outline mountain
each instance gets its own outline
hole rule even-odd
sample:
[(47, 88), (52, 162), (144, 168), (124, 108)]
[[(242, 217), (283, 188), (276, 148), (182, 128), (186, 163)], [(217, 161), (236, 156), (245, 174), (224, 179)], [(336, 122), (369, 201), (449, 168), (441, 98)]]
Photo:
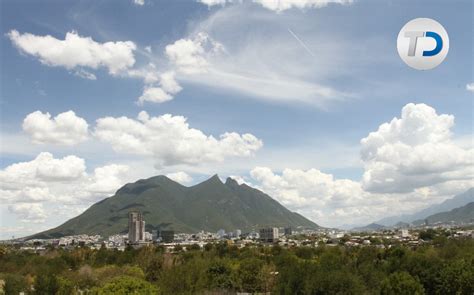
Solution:
[(435, 214), (429, 216), (422, 220), (418, 220), (413, 223), (416, 224), (424, 224), (426, 219), (428, 224), (443, 223), (449, 223), (453, 222), (458, 224), (461, 223), (467, 223), (474, 222), (474, 201), (463, 206), (446, 212), (442, 212)]
[(356, 227), (352, 229), (351, 230), (351, 231), (358, 232), (366, 232), (382, 230), (386, 228), (385, 226), (379, 224), (373, 223), (370, 224), (362, 227)]
[(474, 188), (470, 188), (469, 190), (461, 194), (457, 195), (452, 198), (446, 200), (440, 204), (436, 204), (417, 212), (413, 214), (402, 215), (387, 217), (382, 219), (375, 222), (382, 225), (389, 226), (395, 225), (397, 222), (401, 222), (410, 223), (416, 220), (423, 219), (429, 216), (434, 214), (451, 210), (465, 205), (469, 203), (474, 201)]
[(105, 199), (95, 204), (78, 216), (57, 227), (32, 236), (29, 238), (45, 238), (79, 234), (99, 234), (103, 236), (126, 232), (128, 225), (128, 211), (138, 209), (143, 213), (147, 232), (156, 229), (171, 229), (177, 232), (197, 232), (202, 230), (214, 232), (220, 229), (231, 230), (239, 229), (244, 230), (257, 229), (264, 226), (284, 226), (312, 228), (318, 228), (319, 226), (297, 213), (290, 211), (266, 194), (245, 184), (239, 185), (235, 180), (228, 178), (226, 182), (222, 183), (218, 176), (214, 176), (199, 184), (189, 187), (184, 186), (164, 176), (158, 176), (127, 184), (118, 190), (114, 196)]

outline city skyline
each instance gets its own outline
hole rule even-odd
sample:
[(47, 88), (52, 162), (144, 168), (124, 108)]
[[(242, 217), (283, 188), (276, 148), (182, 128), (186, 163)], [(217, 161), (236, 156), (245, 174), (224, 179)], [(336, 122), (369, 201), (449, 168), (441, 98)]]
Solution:
[[(407, 2), (377, 1), (321, 1), (319, 6), (303, 0), (301, 5), (270, 5), (268, 1), (229, 3), (225, 1), (134, 1), (124, 0), (68, 3), (2, 2), (1, 153), (0, 239), (31, 234), (54, 227), (79, 214), (96, 202), (112, 195), (126, 183), (163, 174), (189, 187), (216, 173), (260, 189), (292, 211), (298, 212), (322, 226), (361, 225), (391, 215), (414, 212), (473, 188), (472, 98), (474, 89), (472, 50), (472, 1), (459, 1), (453, 6), (437, 0), (428, 6), (422, 1)], [(416, 71), (406, 66), (397, 55), (396, 38), (401, 27), (409, 20), (421, 16), (436, 19), (445, 27), (450, 37), (450, 51), (445, 61), (433, 71)]]

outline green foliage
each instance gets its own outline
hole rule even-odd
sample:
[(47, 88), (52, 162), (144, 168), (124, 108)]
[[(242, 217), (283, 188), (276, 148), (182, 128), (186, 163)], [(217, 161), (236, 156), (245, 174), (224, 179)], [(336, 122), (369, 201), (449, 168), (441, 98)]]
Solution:
[(262, 260), (255, 258), (248, 258), (241, 261), (237, 270), (236, 276), (237, 286), (240, 291), (249, 293), (262, 292), (264, 288), (262, 278), (260, 274), (264, 264)]
[(62, 277), (58, 277), (58, 283), (59, 287), (58, 290), (57, 295), (66, 295), (75, 294), (75, 288), (74, 283), (70, 280)]
[(34, 287), (34, 294), (39, 295), (43, 295), (56, 294), (58, 293), (60, 288), (60, 284), (59, 280), (55, 274), (39, 273), (41, 274), (38, 274), (35, 280)]
[(424, 289), (420, 282), (415, 278), (406, 272), (396, 272), (387, 277), (382, 283), (381, 290), (381, 295), (391, 295), (406, 294), (419, 295), (424, 294)]
[(25, 279), (23, 276), (16, 274), (8, 274), (4, 278), (3, 277), (4, 283), (3, 289), (5, 294), (8, 295), (18, 294), (22, 291), (28, 290), (27, 289), (27, 284)]
[(130, 295), (128, 294), (153, 295), (159, 292), (156, 286), (143, 280), (136, 278), (124, 276), (125, 277), (118, 277), (107, 283), (103, 287), (93, 289), (92, 293), (99, 295)]
[[(223, 243), (211, 245), (201, 250), (182, 249), (178, 252), (165, 253), (162, 248), (152, 246), (122, 251), (99, 249), (78, 248), (68, 251), (52, 249), (42, 256), (9, 248), (0, 257), (0, 279), (5, 281), (6, 294), (17, 294), (21, 291), (36, 294), (74, 294), (79, 292), (101, 294), (122, 294), (119, 292), (157, 292), (163, 294), (204, 294), (246, 292), (250, 293), (297, 294), (474, 294), (474, 239), (447, 239), (443, 242), (411, 248), (400, 245), (387, 249), (381, 249), (374, 246), (350, 248), (339, 246), (298, 247), (288, 248), (277, 246), (266, 247), (255, 245), (241, 248)], [(435, 236), (443, 236), (438, 231)]]
[(426, 241), (427, 240), (433, 240), (436, 236), (436, 231), (433, 229), (428, 229), (425, 231), (421, 231), (419, 234), (419, 238)]
[(234, 288), (234, 284), (232, 276), (232, 270), (230, 264), (223, 260), (217, 259), (208, 266), (206, 270), (206, 277), (208, 286), (211, 291), (216, 289), (221, 290), (229, 290)]
[(449, 261), (440, 271), (439, 283), (438, 294), (474, 294), (474, 259), (471, 258), (469, 261), (463, 260)]
[(153, 258), (148, 264), (146, 267), (145, 271), (146, 279), (151, 282), (157, 282), (163, 269), (163, 259), (159, 257), (153, 257)]

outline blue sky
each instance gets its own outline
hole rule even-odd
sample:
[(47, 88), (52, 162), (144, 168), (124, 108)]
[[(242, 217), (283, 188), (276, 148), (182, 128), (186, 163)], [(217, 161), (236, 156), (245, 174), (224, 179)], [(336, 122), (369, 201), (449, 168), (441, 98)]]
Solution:
[[(388, 213), (387, 207), (394, 206), (404, 212), (414, 211), (430, 203), (436, 203), (472, 185), (472, 149), (472, 94), (467, 85), (473, 82), (473, 3), (469, 1), (337, 1), (325, 5), (272, 9), (266, 5), (250, 2), (209, 5), (195, 1), (165, 1), (147, 0), (141, 5), (129, 0), (117, 1), (2, 1), (1, 78), (0, 104), (2, 145), (1, 162), (4, 200), (0, 208), (3, 238), (51, 227), (70, 218), (97, 200), (113, 193), (112, 186), (158, 174), (179, 174), (188, 186), (218, 172), (221, 177), (234, 176), (264, 190), (288, 207), (323, 225), (333, 226), (368, 222)], [(141, 141), (150, 148), (142, 151), (121, 145), (117, 138), (131, 130), (114, 130), (111, 138), (97, 131), (96, 120), (107, 117), (135, 120), (143, 110), (152, 118), (168, 114), (187, 117), (188, 126), (216, 139), (225, 132), (234, 132), (240, 136), (233, 145), (220, 145), (218, 155), (188, 156), (166, 150), (167, 141), (182, 143), (168, 134), (160, 144)], [(430, 176), (419, 173), (407, 180), (403, 160), (387, 160), (387, 155), (369, 159), (361, 158), (361, 151), (372, 147), (360, 141), (395, 117), (400, 118), (402, 108), (412, 102), (416, 107), (407, 109), (407, 114), (431, 113), (415, 123), (434, 134), (450, 132), (449, 138), (437, 139), (423, 152), (409, 140), (403, 153), (432, 155), (432, 159), (415, 159), (409, 164), (416, 166), (413, 171), (430, 171)], [(43, 55), (50, 48), (42, 48), (35, 54), (28, 53), (35, 45), (11, 37), (12, 30), (42, 38), (48, 35), (59, 42), (69, 32), (97, 43), (131, 41), (136, 48), (129, 53), (135, 62), (123, 68), (119, 73), (111, 74), (111, 65), (102, 60), (97, 67), (78, 63), (64, 66), (78, 54), (66, 55), (68, 62)], [(397, 54), (396, 39), (399, 31), (406, 22), (417, 17), (427, 17), (439, 21), (449, 33), (450, 46), (447, 58), (439, 67), (428, 71), (417, 71), (404, 64)], [(7, 167), (20, 162), (32, 163), (41, 152), (50, 152), (55, 160), (71, 155), (84, 160), (86, 168), (79, 167), (79, 174), (56, 179), (56, 175), (40, 178), (34, 167), (18, 186), (49, 188), (41, 200), (33, 200), (8, 182), (19, 177)], [(31, 128), (25, 128), (24, 119), (36, 110), (53, 117), (70, 110), (88, 123), (87, 140), (65, 145), (64, 136), (39, 140), (33, 136), (45, 131), (36, 120)], [(84, 192), (67, 200), (61, 195), (70, 193), (60, 185), (94, 186), (94, 169), (115, 164), (130, 167), (123, 175), (113, 170), (105, 189)], [(384, 178), (409, 189), (401, 191), (375, 185), (366, 176), (382, 163), (391, 169), (377, 172), (396, 173), (397, 177)], [(150, 73), (172, 73), (181, 90), (168, 91), (159, 78), (151, 82), (132, 75), (133, 69)], [(151, 101), (137, 102), (148, 88), (166, 90), (168, 101)], [(75, 75), (81, 71), (95, 75), (95, 81)], [(384, 135), (386, 148), (396, 143), (391, 135)], [(195, 151), (202, 142), (191, 139), (187, 142)], [(345, 195), (352, 185), (357, 186), (356, 197)], [(441, 114), (453, 115), (454, 125), (441, 118)], [(447, 155), (456, 155), (450, 163), (440, 163)], [(256, 137), (249, 142), (240, 137), (247, 133)], [(296, 175), (307, 182), (290, 183)], [(428, 167), (428, 162), (438, 163), (435, 171)], [(53, 214), (54, 210), (67, 211), (63, 215)], [(441, 167), (459, 167), (444, 172)], [(25, 224), (32, 222), (34, 226), (26, 230)], [(189, 51), (194, 52), (189, 65)], [(435, 136), (422, 134), (430, 140)], [(323, 174), (312, 173), (311, 168)]]

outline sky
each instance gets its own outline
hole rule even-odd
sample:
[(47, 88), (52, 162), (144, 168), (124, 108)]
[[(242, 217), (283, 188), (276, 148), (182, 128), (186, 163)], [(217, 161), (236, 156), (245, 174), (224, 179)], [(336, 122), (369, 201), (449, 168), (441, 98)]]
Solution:
[[(388, 216), (414, 212), (458, 194), (473, 186), (474, 167), (473, 132), (473, 1), (413, 1), (337, 0), (237, 1), (215, 0), (163, 1), (153, 0), (37, 1), (1, 1), (0, 170), (0, 239), (23, 236), (56, 226), (79, 214), (96, 202), (111, 195), (125, 183), (163, 174), (189, 187), (217, 174), (224, 180), (229, 176), (262, 190), (291, 210), (296, 211), (322, 226), (343, 227), (365, 224)], [(443, 63), (433, 70), (419, 71), (408, 67), (398, 56), (396, 42), (399, 31), (408, 21), (421, 17), (432, 18), (443, 25), (449, 36), (449, 53)]]

